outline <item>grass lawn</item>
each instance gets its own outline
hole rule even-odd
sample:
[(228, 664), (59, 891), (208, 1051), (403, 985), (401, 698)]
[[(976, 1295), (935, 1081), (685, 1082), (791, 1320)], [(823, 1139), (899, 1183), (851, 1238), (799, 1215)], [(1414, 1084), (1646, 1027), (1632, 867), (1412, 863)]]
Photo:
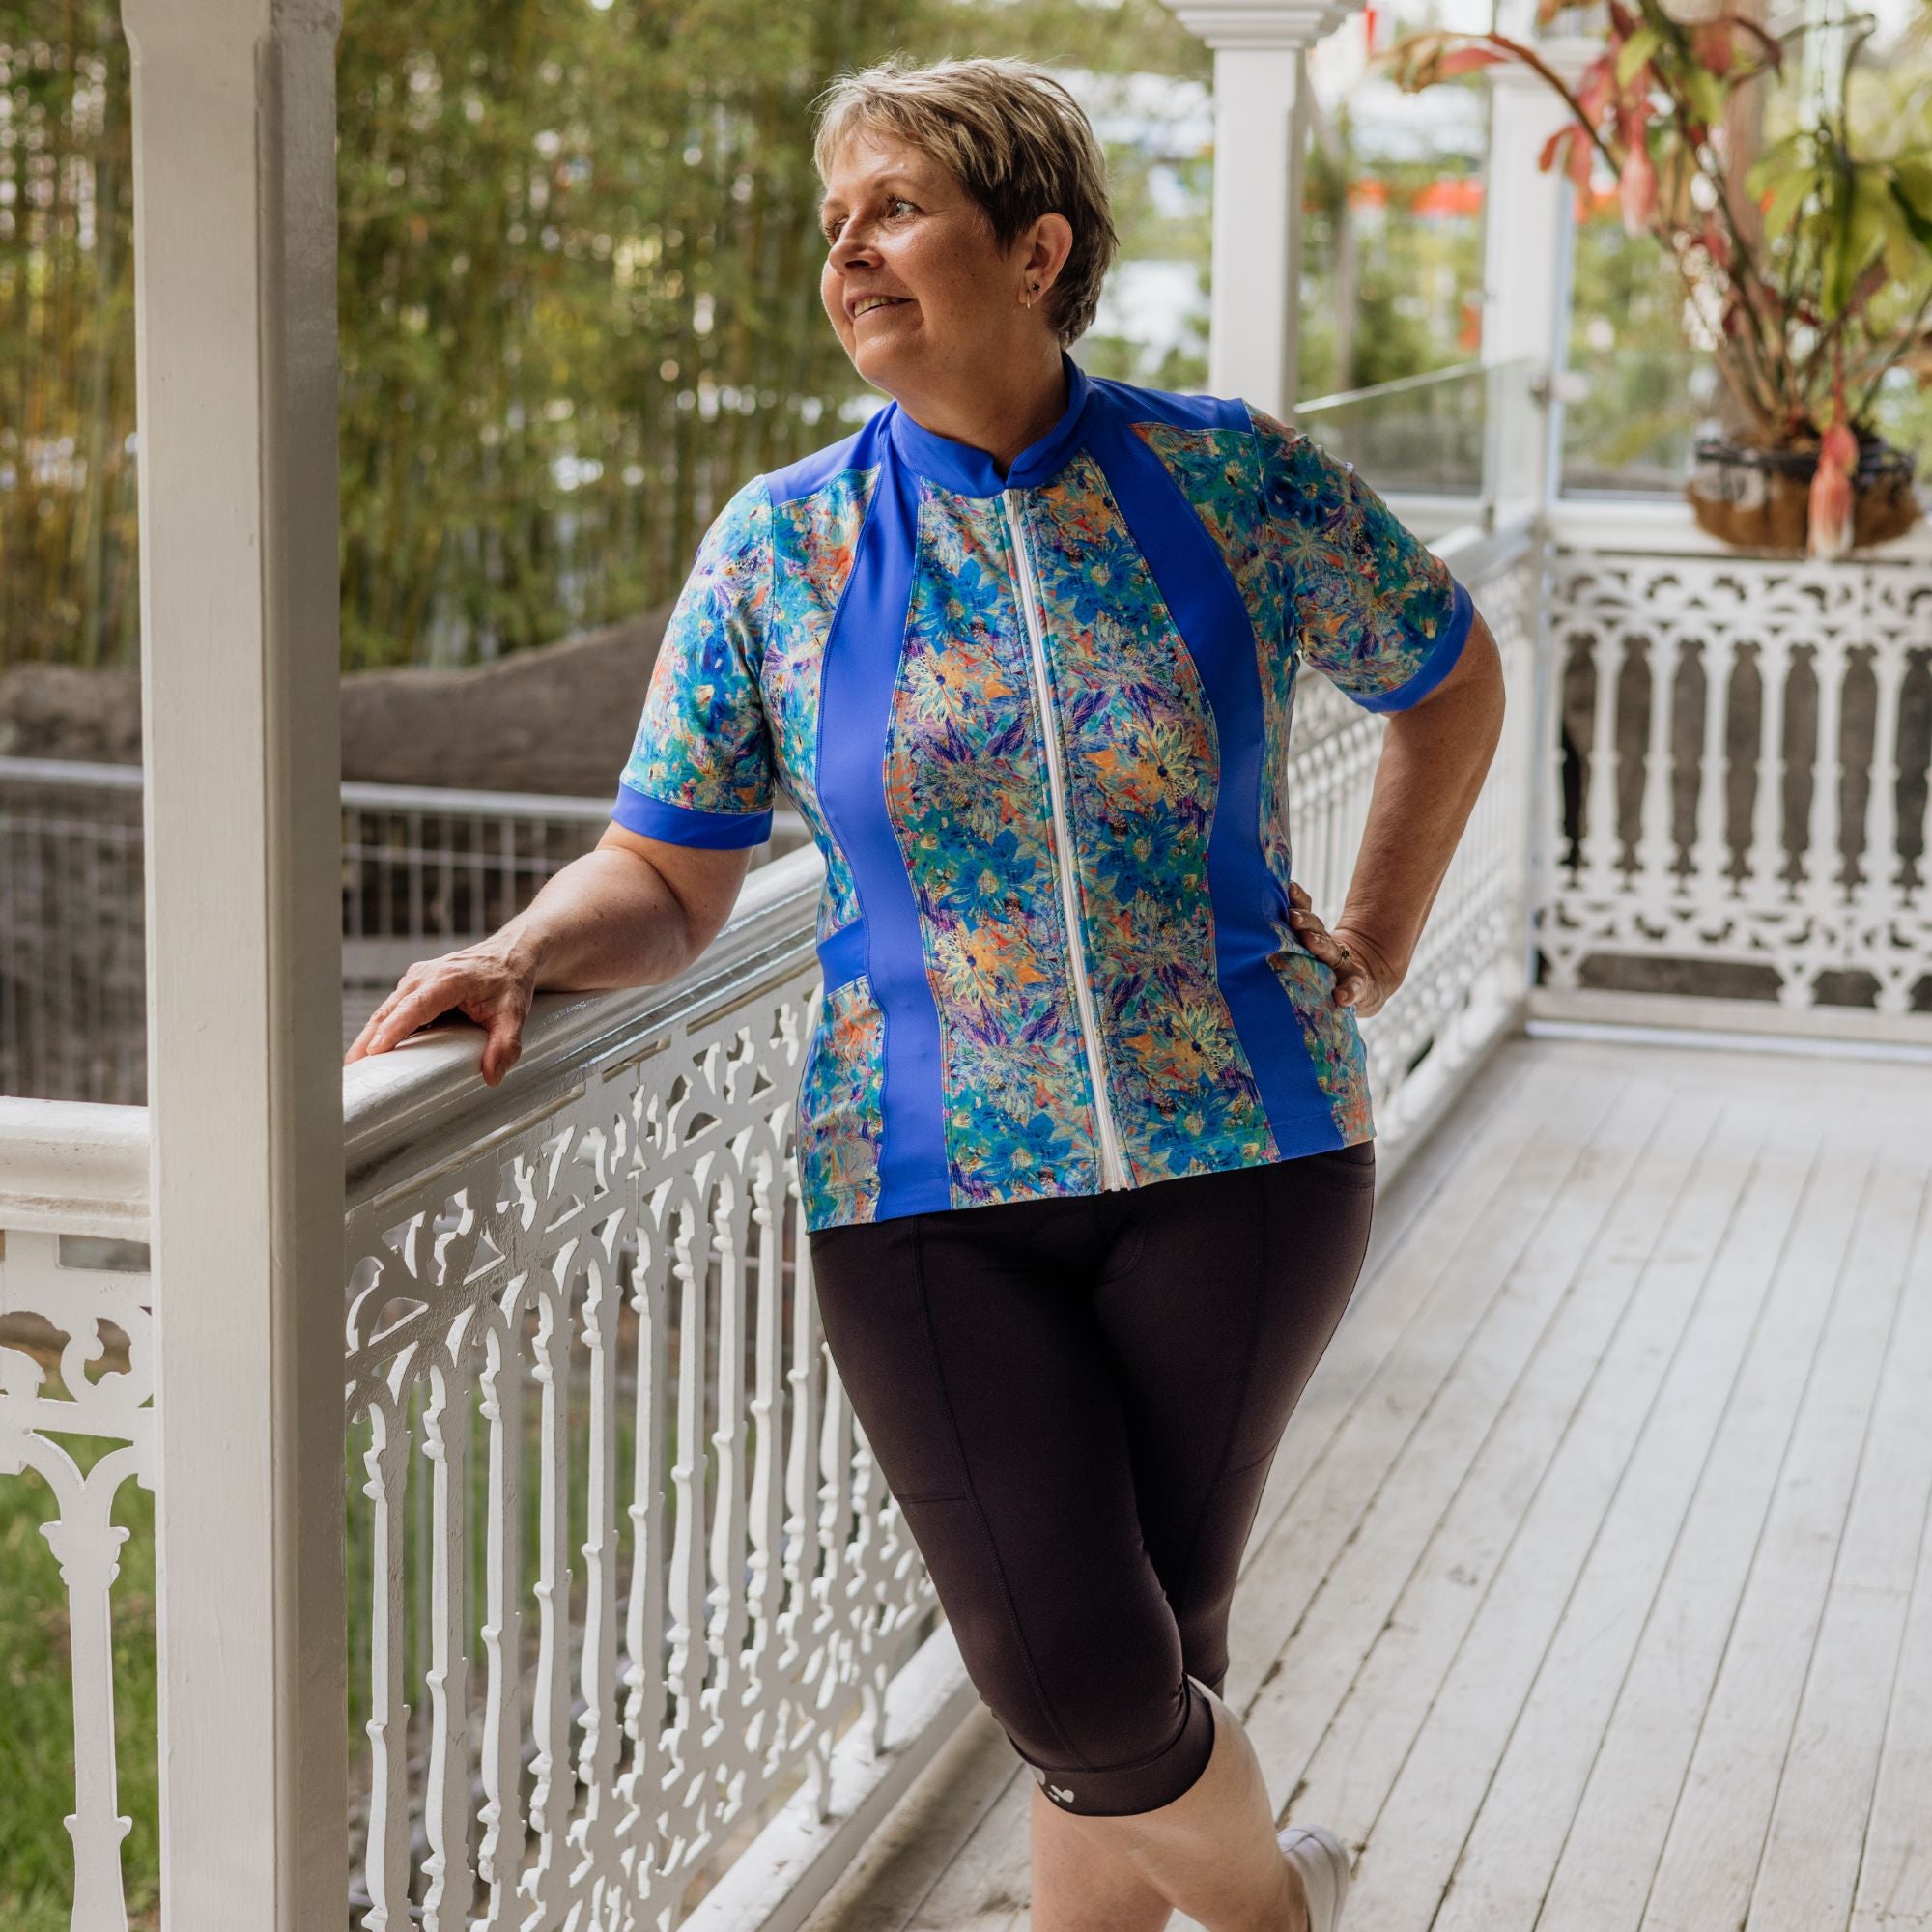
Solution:
[[(0, 1927), (6, 1932), (69, 1932), (72, 1888), (71, 1842), (62, 1821), (72, 1811), (74, 1797), (68, 1605), (59, 1568), (39, 1526), (53, 1513), (52, 1495), (37, 1475), (0, 1478)], [(128, 1530), (115, 1589), (115, 1688), (119, 1756), (119, 1809), (133, 1825), (123, 1850), (131, 1926), (157, 1926), (158, 1851), (154, 1498), (130, 1479), (118, 1492), (113, 1520)], [(67, 1438), (64, 1444), (85, 1468), (114, 1445), (90, 1438)]]

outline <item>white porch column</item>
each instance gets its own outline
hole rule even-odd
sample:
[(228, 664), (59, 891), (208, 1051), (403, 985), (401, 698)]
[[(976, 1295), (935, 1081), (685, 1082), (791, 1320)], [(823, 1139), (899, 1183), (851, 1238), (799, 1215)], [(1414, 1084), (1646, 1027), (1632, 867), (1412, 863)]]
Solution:
[(124, 0), (133, 79), (151, 1183), (158, 1346), (160, 1710), (163, 1923), (169, 1932), (342, 1932), (346, 1909), (346, 1712), (343, 1581), (343, 1343), (334, 128), (334, 56), (342, 0)]
[(1354, 10), (1349, 0), (1169, 0), (1171, 12), (1214, 50), (1215, 135), (1208, 390), (1215, 394), (1240, 396), (1283, 420), (1290, 420), (1297, 393), (1302, 182), (1307, 134), (1305, 50)]
[[(1532, 364), (1531, 381), (1544, 390), (1565, 362), (1570, 303), (1570, 269), (1574, 241), (1571, 206), (1574, 188), (1560, 167), (1539, 173), (1537, 160), (1548, 139), (1570, 118), (1560, 99), (1540, 76), (1513, 64), (1487, 70), (1492, 88), (1492, 116), (1485, 180), (1483, 361), (1491, 364), (1525, 359)], [(1506, 16), (1501, 30), (1532, 44), (1569, 85), (1595, 49), (1587, 41), (1536, 41), (1528, 6), (1520, 6), (1513, 25)], [(1560, 411), (1552, 401), (1534, 476), (1526, 480), (1537, 502), (1547, 501), (1556, 486)]]
[(1517, 67), (1500, 67), (1488, 71), (1492, 90), (1492, 120), (1485, 184), (1483, 361), (1493, 362), (1528, 357), (1546, 372), (1556, 360), (1560, 329), (1567, 319), (1557, 312), (1564, 280), (1563, 244), (1572, 186), (1560, 169), (1539, 174), (1536, 160), (1548, 138), (1569, 118), (1561, 101), (1542, 79)]

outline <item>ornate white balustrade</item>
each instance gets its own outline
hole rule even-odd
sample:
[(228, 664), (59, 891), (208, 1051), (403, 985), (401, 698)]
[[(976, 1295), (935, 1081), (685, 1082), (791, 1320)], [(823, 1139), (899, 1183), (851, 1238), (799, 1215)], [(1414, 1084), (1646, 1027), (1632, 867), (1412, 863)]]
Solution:
[(932, 1591), (819, 1345), (789, 1143), (790, 1113), (819, 984), (810, 920), (823, 867), (803, 852), (752, 875), (737, 916), (691, 981), (627, 996), (544, 1001), (511, 1099), (480, 1090), (469, 1062), (411, 1083), (408, 1049), (351, 1081), (347, 1421), (353, 1463), (368, 1500), (352, 1536), (352, 1698), (366, 1720), (362, 1880), (370, 1932), (418, 1921), (427, 1927), (671, 1924), (695, 1872), (808, 1777), (826, 1815), (834, 1743), (856, 1717), (882, 1741), (885, 1690), (929, 1624)]
[(1534, 939), (1547, 963), (1537, 1011), (1753, 1026), (1895, 1040), (1932, 1040), (1932, 811), (1926, 780), (1932, 730), (1932, 556), (1906, 554), (1833, 564), (1707, 554), (1690, 538), (1676, 554), (1656, 529), (1593, 548), (1579, 530), (1552, 551), (1549, 648), (1563, 740), (1551, 746), (1565, 836), (1547, 841), (1539, 869)]

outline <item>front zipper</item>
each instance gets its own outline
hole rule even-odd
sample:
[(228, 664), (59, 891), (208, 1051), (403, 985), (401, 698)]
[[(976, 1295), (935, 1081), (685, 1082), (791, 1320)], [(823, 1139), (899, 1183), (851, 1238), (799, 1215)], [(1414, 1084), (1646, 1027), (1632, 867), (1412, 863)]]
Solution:
[(1057, 721), (1050, 696), (1042, 628), (1034, 593), (1030, 555), (1018, 514), (1018, 492), (1009, 489), (1002, 496), (1013, 554), (1013, 572), (1028, 637), (1030, 661), (1045, 749), (1057, 874), (1069, 941), (1069, 961), (1096, 1115), (1103, 1187), (1125, 1188), (1130, 1184), (1119, 1145), (1107, 1093), (1105, 1069), (1086, 968), (1084, 934), (1065, 803)]

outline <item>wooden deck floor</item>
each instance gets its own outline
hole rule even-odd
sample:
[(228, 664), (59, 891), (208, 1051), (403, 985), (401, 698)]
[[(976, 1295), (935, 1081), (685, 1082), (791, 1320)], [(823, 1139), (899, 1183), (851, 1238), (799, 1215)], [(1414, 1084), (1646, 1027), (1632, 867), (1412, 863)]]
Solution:
[[(1508, 1043), (1430, 1144), (1384, 1191), (1364, 1280), (1282, 1441), (1237, 1592), (1228, 1702), (1244, 1717), (1283, 1817), (1328, 1823), (1357, 1855), (1346, 1932), (1889, 1932), (1932, 1925), (1932, 1066), (1529, 1038)], [(810, 1932), (998, 1932), (1027, 1924), (1029, 1777), (983, 1707), (935, 1762), (807, 1925)]]

